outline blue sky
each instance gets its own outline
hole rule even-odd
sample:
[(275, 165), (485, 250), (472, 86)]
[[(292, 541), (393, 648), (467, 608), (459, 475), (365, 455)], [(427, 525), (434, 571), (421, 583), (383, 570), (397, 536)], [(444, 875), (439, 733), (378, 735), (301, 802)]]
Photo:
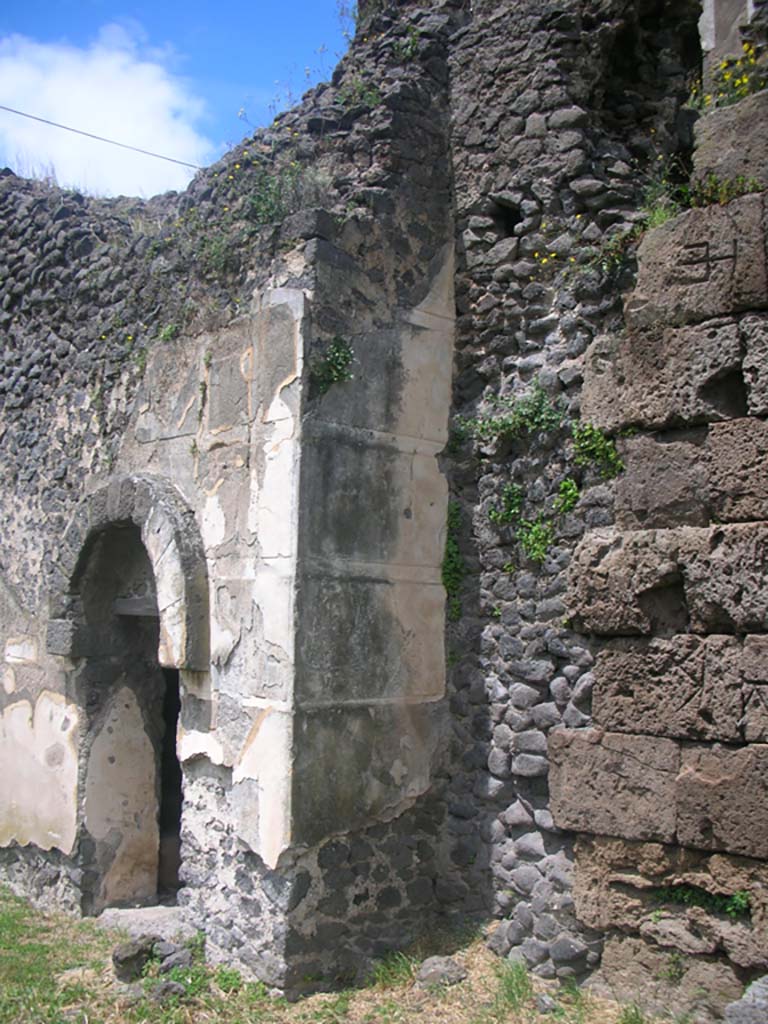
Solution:
[[(0, 6), (0, 104), (192, 163), (207, 166), (249, 131), (249, 125), (264, 125), (317, 81), (328, 78), (347, 44), (343, 33), (352, 26), (339, 15), (339, 0), (230, 0), (224, 3), (196, 0), (175, 4), (112, 0), (11, 0)], [(0, 110), (0, 163), (24, 175), (54, 173), (59, 183), (99, 194), (151, 195), (171, 188), (182, 189), (194, 171), (88, 140)]]

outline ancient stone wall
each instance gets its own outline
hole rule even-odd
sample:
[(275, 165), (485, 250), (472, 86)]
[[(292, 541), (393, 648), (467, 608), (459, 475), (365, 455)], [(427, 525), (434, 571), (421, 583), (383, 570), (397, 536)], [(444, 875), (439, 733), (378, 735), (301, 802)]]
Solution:
[[(8, 771), (0, 774), (0, 860), (5, 876), (33, 895), (91, 913), (114, 901), (151, 898), (162, 797), (160, 696), (178, 672), (181, 708), (176, 747), (183, 772), (179, 901), (206, 930), (208, 951), (291, 993), (362, 977), (373, 959), (427, 929), (498, 917), (490, 945), (545, 977), (583, 979), (601, 964), (605, 981), (709, 1017), (764, 963), (764, 728), (762, 531), (765, 331), (765, 93), (697, 122), (694, 181), (755, 177), (747, 195), (691, 211), (644, 235), (636, 282), (632, 257), (649, 216), (642, 204), (689, 171), (697, 114), (687, 106), (691, 76), (701, 67), (700, 4), (644, 0), (435, 0), (431, 3), (370, 1), (334, 78), (194, 181), (182, 196), (102, 202), (3, 176), (0, 415), (0, 638), (4, 644), (3, 753), (57, 799), (35, 809)], [(134, 832), (96, 782), (141, 764), (128, 794), (149, 816)], [(677, 910), (657, 901), (670, 893), (750, 894), (750, 915), (721, 913), (723, 902)], [(620, 976), (629, 951), (639, 973)]]
[[(640, 247), (638, 283), (626, 302), (626, 330), (595, 341), (587, 352), (582, 410), (605, 429), (630, 433), (621, 445), (626, 469), (616, 487), (616, 526), (587, 532), (572, 562), (569, 609), (595, 637), (593, 728), (553, 734), (550, 740), (552, 811), (557, 824), (585, 834), (576, 848), (576, 908), (580, 919), (608, 933), (601, 975), (614, 990), (625, 994), (644, 973), (652, 975), (645, 1000), (653, 1009), (721, 1013), (725, 1002), (738, 996), (743, 982), (766, 968), (766, 789), (764, 545), (765, 489), (762, 351), (768, 326), (765, 191), (703, 209), (694, 209), (649, 232)], [(732, 180), (736, 172), (765, 186), (766, 151), (762, 130), (768, 96), (765, 92), (706, 117), (698, 125), (693, 180)]]

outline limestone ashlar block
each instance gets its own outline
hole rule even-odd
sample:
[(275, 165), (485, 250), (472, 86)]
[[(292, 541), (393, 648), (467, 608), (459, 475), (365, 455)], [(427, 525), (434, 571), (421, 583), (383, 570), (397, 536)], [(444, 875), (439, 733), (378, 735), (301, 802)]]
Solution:
[(741, 742), (740, 726), (743, 712), (743, 681), (740, 663), (742, 646), (735, 637), (678, 635), (670, 638), (647, 641), (619, 641), (599, 653), (596, 662), (593, 695), (593, 715), (596, 725), (611, 731), (677, 738)]
[(675, 835), (675, 783), (680, 761), (680, 745), (668, 739), (610, 733), (595, 729), (583, 730), (553, 730), (549, 739), (551, 810), (556, 825), (561, 828), (641, 840), (672, 842)]
[(692, 633), (762, 633), (768, 631), (768, 523), (759, 523), (721, 525), (704, 529), (682, 527), (678, 529), (621, 532), (609, 529), (592, 531), (578, 544), (570, 570), (567, 607), (576, 626), (604, 636)]
[(706, 444), (708, 486), (713, 517), (719, 522), (758, 521), (765, 518), (768, 508), (768, 422), (750, 417), (714, 424), (710, 427)]
[(620, 527), (630, 529), (667, 528), (680, 525), (705, 526), (710, 522), (708, 452), (703, 431), (691, 432), (679, 440), (661, 442), (653, 436), (640, 436), (626, 439), (622, 444), (622, 455), (626, 471), (616, 480), (616, 520)]
[(723, 206), (717, 205), (689, 211), (647, 234), (638, 251), (639, 266), (637, 284), (625, 307), (625, 315), (630, 328), (653, 326), (657, 324), (678, 325), (701, 322), (720, 316), (768, 307), (768, 272), (766, 264), (764, 193), (744, 196)]
[(753, 416), (768, 416), (768, 315), (750, 314), (740, 321), (740, 330), (745, 353), (742, 367), (747, 393), (748, 413)]
[(712, 111), (699, 119), (695, 126), (696, 145), (693, 157), (693, 181), (701, 182), (712, 176), (723, 182), (741, 177), (754, 180), (768, 190), (768, 90), (748, 97), (737, 104)]
[(295, 718), (292, 790), (293, 843), (312, 845), (331, 834), (349, 831), (377, 821), (390, 820), (404, 811), (429, 789), (436, 759), (444, 748), (447, 725), (445, 702), (407, 704), (399, 702), (390, 704), (325, 707), (298, 711)]
[(720, 850), (755, 858), (768, 858), (768, 745), (754, 744), (742, 748), (694, 745), (683, 748), (680, 774), (675, 784), (675, 802), (677, 806), (677, 838), (681, 845), (702, 849)]
[(704, 531), (688, 530), (680, 557), (684, 567), (685, 593), (690, 619), (690, 630), (699, 633), (760, 633), (768, 630), (768, 523), (761, 522), (718, 527)]
[[(575, 626), (605, 636), (649, 635), (662, 629), (666, 632), (684, 632), (687, 621), (680, 562), (681, 531), (636, 531), (624, 533), (606, 529), (591, 531), (578, 545), (571, 564), (567, 607)], [(690, 531), (697, 535), (707, 531)]]
[(313, 571), (302, 574), (297, 604), (303, 627), (298, 633), (295, 691), (299, 701), (331, 703), (348, 701), (442, 698), (445, 682), (443, 632), (445, 594), (439, 581), (428, 584), (412, 579), (348, 577)]
[(632, 425), (652, 429), (690, 425), (726, 419), (746, 414), (746, 407), (741, 376), (742, 348), (738, 325), (734, 319), (718, 319), (687, 327), (671, 327), (656, 323), (620, 334), (598, 337), (587, 351), (581, 409), (583, 418), (605, 430), (615, 431)]
[(391, 442), (365, 440), (359, 434), (321, 424), (305, 434), (302, 467), (302, 487), (307, 499), (301, 503), (300, 554), (326, 558), (438, 568), (443, 558), (447, 485), (433, 453), (420, 450), (415, 444), (410, 450), (402, 450)]
[(744, 679), (743, 690), (743, 700), (744, 704), (742, 724), (744, 739), (748, 742), (768, 742), (768, 636), (749, 636), (745, 638), (742, 659), (742, 670)]

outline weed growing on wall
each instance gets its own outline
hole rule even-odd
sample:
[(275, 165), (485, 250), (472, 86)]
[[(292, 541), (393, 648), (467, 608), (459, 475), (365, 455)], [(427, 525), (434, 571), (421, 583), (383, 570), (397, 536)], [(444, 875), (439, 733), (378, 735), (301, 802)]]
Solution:
[(543, 563), (554, 540), (554, 524), (541, 513), (534, 520), (522, 520), (516, 532), (516, 536), (526, 557), (535, 562)]
[(404, 38), (395, 40), (392, 44), (392, 53), (395, 59), (401, 63), (408, 63), (415, 59), (418, 54), (420, 35), (419, 30), (414, 26), (409, 26), (407, 30)]
[(561, 425), (563, 418), (563, 410), (551, 400), (541, 386), (537, 382), (528, 395), (518, 399), (503, 396), (495, 399), (494, 403), (499, 413), (473, 418), (458, 418), (456, 422), (456, 430), (460, 437), (489, 441), (498, 440), (511, 441), (527, 436), (556, 430)]
[(656, 903), (699, 907), (714, 913), (724, 914), (733, 920), (738, 920), (751, 917), (751, 901), (749, 893), (744, 890), (738, 890), (728, 895), (722, 894), (714, 894), (696, 886), (682, 884), (656, 888), (651, 892)]
[(730, 58), (722, 60), (713, 75), (712, 88), (708, 92), (704, 89), (701, 76), (693, 82), (688, 104), (693, 109), (704, 110), (731, 105), (768, 87), (768, 53), (762, 48), (758, 49), (751, 41), (742, 44), (742, 56), (736, 59)]
[(512, 483), (506, 483), (502, 489), (500, 505), (492, 507), (488, 513), (489, 520), (498, 525), (516, 524), (520, 519), (524, 497), (524, 492), (522, 486)]
[(158, 335), (160, 341), (165, 342), (169, 342), (175, 339), (180, 332), (180, 328), (178, 324), (174, 323), (170, 323), (162, 327)]
[[(562, 408), (552, 401), (540, 385), (536, 384), (527, 395), (520, 399), (498, 398), (493, 404), (496, 411), (488, 415), (459, 419), (448, 448), (454, 452), (461, 441), (470, 438), (484, 442), (514, 441), (551, 434), (560, 429), (564, 416)], [(539, 563), (544, 561), (554, 541), (559, 519), (572, 511), (581, 496), (577, 479), (569, 476), (561, 480), (549, 511), (541, 508), (532, 515), (524, 516), (526, 497), (523, 486), (510, 481), (503, 485), (498, 501), (488, 509), (488, 518), (497, 528), (511, 528), (512, 536), (527, 559)], [(613, 440), (592, 424), (579, 422), (572, 424), (573, 462), (580, 467), (594, 467), (603, 479), (613, 479), (624, 468)]]
[(381, 94), (376, 86), (359, 75), (354, 75), (345, 81), (339, 90), (339, 98), (343, 106), (349, 110), (361, 107), (372, 109), (381, 102)]
[(571, 478), (567, 478), (560, 482), (557, 496), (554, 503), (554, 511), (559, 515), (564, 515), (571, 511), (575, 506), (579, 498), (580, 492), (576, 481)]
[(352, 380), (353, 376), (350, 369), (354, 356), (351, 346), (342, 338), (335, 336), (326, 349), (322, 356), (315, 359), (310, 366), (310, 379), (313, 391), (319, 395), (324, 395), (334, 384)]
[(598, 470), (603, 479), (613, 479), (624, 469), (624, 465), (619, 455), (614, 441), (604, 434), (600, 429), (589, 423), (577, 423), (572, 424), (572, 437), (574, 448), (574, 460), (577, 466), (587, 466), (591, 465)]

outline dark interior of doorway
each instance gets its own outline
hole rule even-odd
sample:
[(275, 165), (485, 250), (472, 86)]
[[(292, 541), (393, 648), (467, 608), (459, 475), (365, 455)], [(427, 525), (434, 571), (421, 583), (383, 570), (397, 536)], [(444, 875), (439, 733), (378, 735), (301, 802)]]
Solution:
[(180, 840), (182, 797), (182, 774), (176, 748), (177, 727), (180, 709), (179, 670), (164, 668), (163, 673), (165, 685), (163, 704), (164, 729), (160, 762), (160, 796), (159, 819), (160, 843), (158, 873), (158, 897), (161, 902), (174, 902), (181, 883), (179, 875), (180, 863)]

